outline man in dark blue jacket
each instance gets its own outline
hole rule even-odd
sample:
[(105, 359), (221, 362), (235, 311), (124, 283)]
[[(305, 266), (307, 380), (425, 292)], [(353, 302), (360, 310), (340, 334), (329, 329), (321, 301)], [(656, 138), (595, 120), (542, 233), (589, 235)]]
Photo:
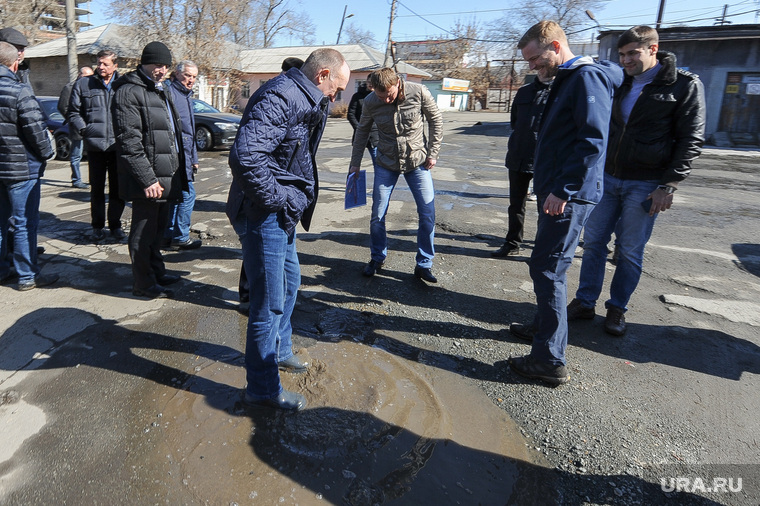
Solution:
[(611, 284), (604, 329), (610, 335), (621, 336), (626, 332), (625, 314), (628, 302), (638, 284), (642, 272), (644, 252), (658, 214), (670, 208), (678, 183), (688, 176), (693, 161), (699, 156), (704, 139), (706, 109), (703, 85), (697, 76), (677, 68), (675, 55), (659, 50), (659, 38), (656, 30), (647, 26), (636, 26), (623, 33), (618, 42), (619, 58), (627, 77), (614, 99), (604, 178), (604, 194), (599, 204), (591, 214), (584, 232), (585, 243), (579, 286), (575, 298), (567, 308), (568, 320), (595, 318), (595, 306), (602, 289), (606, 267), (607, 246), (614, 228), (619, 255)]
[(247, 406), (291, 410), (302, 410), (307, 401), (302, 395), (282, 389), (278, 368), (298, 373), (306, 371), (308, 364), (292, 351), (292, 329), (290, 320), (300, 283), (300, 269), (296, 249), (296, 227), (299, 222), (308, 230), (318, 194), (318, 182), (315, 156), (327, 118), (327, 106), (348, 83), (350, 70), (342, 55), (334, 49), (323, 48), (315, 51), (308, 57), (301, 69), (294, 68), (269, 81), (250, 98), (229, 158), (233, 179), (227, 203), (227, 214), (242, 243), (244, 267), (250, 286), (250, 301), (246, 348), (247, 385), (243, 399)]
[(10, 223), (13, 222), (13, 262), (19, 278), (18, 289), (23, 291), (51, 284), (58, 279), (58, 275), (41, 275), (37, 262), (37, 228), (39, 224), (40, 180), (45, 168), (46, 160), (54, 154), (40, 107), (33, 95), (31, 88), (21, 83), (16, 73), (19, 65), (17, 49), (9, 43), (0, 41), (0, 283), (7, 282), (11, 275), (7, 255)]
[(122, 228), (121, 217), (126, 203), (120, 196), (116, 163), (115, 142), (111, 112), (114, 92), (111, 85), (119, 78), (117, 56), (112, 50), (102, 50), (97, 55), (96, 75), (91, 76), (78, 80), (72, 90), (67, 115), (68, 127), (78, 132), (83, 138), (88, 157), (91, 203), (91, 222), (93, 229), (92, 239), (97, 242), (105, 239), (106, 211), (105, 186), (107, 177), (109, 186), (107, 220), (111, 235), (118, 240), (124, 239), (126, 235)]
[(567, 302), (566, 273), (572, 261), (581, 231), (591, 210), (601, 197), (603, 171), (613, 94), (623, 79), (621, 68), (605, 63), (595, 63), (590, 57), (577, 57), (570, 51), (565, 34), (556, 22), (543, 21), (530, 28), (518, 43), (524, 58), (542, 81), (556, 75), (539, 127), (534, 165), (534, 190), (538, 198), (539, 217), (534, 249), (530, 261), (530, 270), (537, 302), (537, 314), (531, 326), (513, 325), (511, 331), (521, 337), (532, 337), (533, 344), (531, 354), (521, 357), (510, 357), (509, 362), (514, 371), (526, 377), (540, 379), (554, 385), (565, 383), (569, 380), (565, 357), (568, 331), (566, 309)]
[(182, 136), (185, 154), (185, 170), (187, 175), (188, 189), (182, 193), (183, 201), (171, 205), (168, 223), (164, 235), (165, 245), (172, 249), (181, 249), (185, 250), (199, 248), (202, 244), (201, 239), (190, 239), (190, 232), (191, 218), (196, 196), (193, 182), (199, 166), (197, 148), (195, 141), (195, 124), (193, 106), (193, 87), (198, 75), (198, 66), (190, 60), (185, 60), (177, 64), (173, 77), (168, 85), (175, 106), (178, 112), (182, 129)]

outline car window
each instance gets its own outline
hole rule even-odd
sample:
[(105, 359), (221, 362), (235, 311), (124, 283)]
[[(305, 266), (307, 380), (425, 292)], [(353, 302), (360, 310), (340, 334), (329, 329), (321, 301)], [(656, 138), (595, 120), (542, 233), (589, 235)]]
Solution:
[(220, 111), (207, 103), (197, 99), (193, 99), (193, 113), (220, 113)]
[(38, 99), (38, 102), (48, 118), (52, 120), (64, 122), (64, 118), (57, 109), (57, 100), (50, 100)]

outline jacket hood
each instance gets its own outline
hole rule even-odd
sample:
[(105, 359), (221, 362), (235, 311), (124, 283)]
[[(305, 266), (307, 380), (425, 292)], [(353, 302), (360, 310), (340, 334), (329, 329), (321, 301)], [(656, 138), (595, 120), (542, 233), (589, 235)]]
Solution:
[(151, 91), (155, 91), (156, 87), (156, 83), (154, 82), (137, 69), (122, 76), (116, 81), (114, 82), (112, 87), (115, 92), (120, 87), (126, 84), (133, 84), (147, 88)]
[(616, 63), (605, 60), (595, 60), (591, 57), (587, 56), (581, 56), (574, 61), (570, 67), (560, 68), (558, 76), (560, 76), (564, 73), (570, 72), (587, 65), (594, 65), (600, 70), (607, 75), (613, 86), (617, 88), (623, 83), (625, 75), (620, 66)]

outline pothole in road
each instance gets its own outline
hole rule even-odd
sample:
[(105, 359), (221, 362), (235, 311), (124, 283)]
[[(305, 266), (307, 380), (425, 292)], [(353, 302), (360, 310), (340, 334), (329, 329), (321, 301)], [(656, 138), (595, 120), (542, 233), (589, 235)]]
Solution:
[(448, 504), (509, 503), (510, 493), (522, 502), (552, 503), (552, 472), (534, 463), (516, 426), (478, 387), (455, 373), (411, 362), (381, 350), (354, 342), (321, 342), (305, 350), (313, 364), (305, 375), (282, 374), (284, 387), (304, 394), (310, 404), (305, 411), (295, 414), (243, 410), (238, 399), (245, 375), (242, 367), (216, 362), (204, 367), (177, 392), (160, 386), (172, 395), (155, 395), (161, 413), (159, 453), (144, 460), (160, 466), (154, 476), (165, 476), (167, 490), (180, 486), (199, 501), (217, 504), (275, 503), (308, 504), (323, 501), (333, 504), (378, 504), (392, 502), (421, 505), (441, 500)]

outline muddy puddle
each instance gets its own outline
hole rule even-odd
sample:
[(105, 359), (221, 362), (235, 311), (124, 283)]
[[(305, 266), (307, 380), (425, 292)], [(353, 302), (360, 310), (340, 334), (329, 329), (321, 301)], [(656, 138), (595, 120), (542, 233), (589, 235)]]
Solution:
[(384, 504), (552, 504), (551, 472), (533, 462), (518, 428), (475, 385), (453, 373), (407, 361), (377, 348), (350, 342), (320, 343), (300, 351), (310, 357), (313, 368), (305, 375), (282, 374), (284, 387), (304, 393), (310, 406), (297, 415), (243, 409), (238, 398), (245, 378), (242, 365), (198, 359), (194, 374), (179, 391), (160, 386), (154, 394), (156, 414), (151, 446), (156, 453), (140, 460), (156, 464), (152, 472), (170, 499), (206, 504), (342, 504), (361, 505)]

